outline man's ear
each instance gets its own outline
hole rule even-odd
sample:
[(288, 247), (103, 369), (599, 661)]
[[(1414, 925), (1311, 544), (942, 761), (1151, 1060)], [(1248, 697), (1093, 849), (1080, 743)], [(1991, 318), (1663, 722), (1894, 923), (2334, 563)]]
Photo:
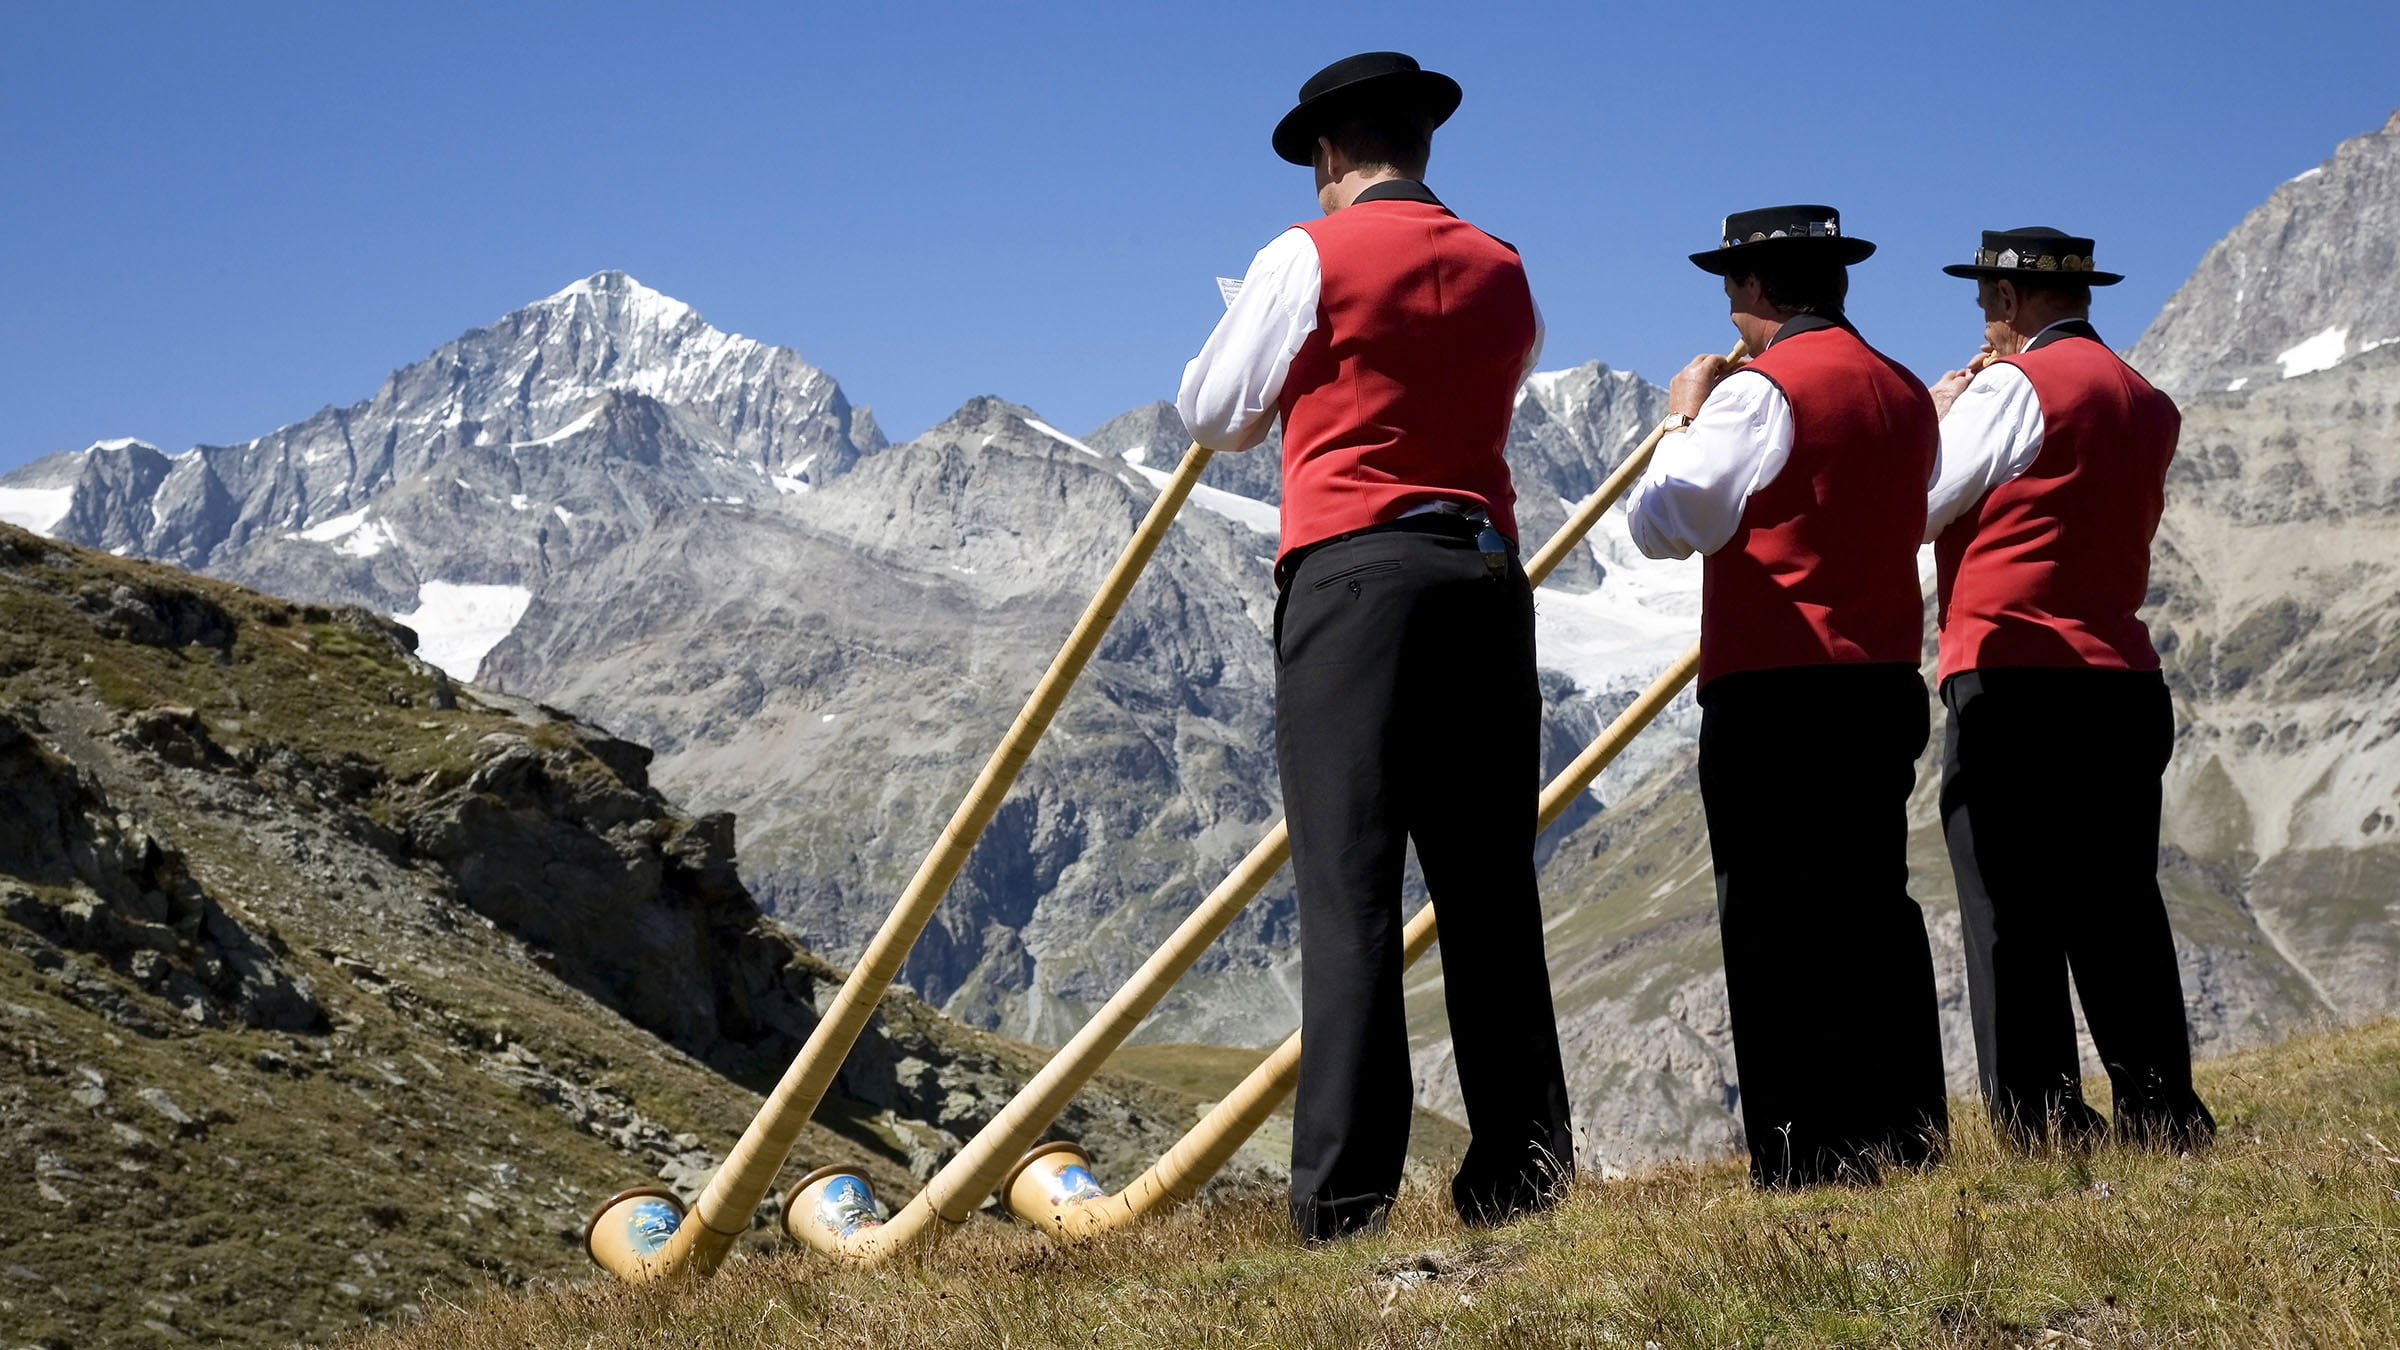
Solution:
[(2021, 296), (2013, 281), (2003, 278), (1994, 281), (1994, 318), (2001, 323), (2012, 323), (2020, 312)]
[(1323, 171), (1329, 181), (1337, 181), (1348, 167), (1339, 150), (1329, 137), (1321, 135), (1316, 138), (1317, 166)]

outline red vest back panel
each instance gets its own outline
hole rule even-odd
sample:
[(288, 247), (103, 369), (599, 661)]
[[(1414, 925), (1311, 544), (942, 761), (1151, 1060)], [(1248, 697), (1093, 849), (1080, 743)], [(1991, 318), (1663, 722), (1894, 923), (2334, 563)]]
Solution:
[(2177, 444), (2181, 416), (2172, 401), (2097, 340), (2071, 336), (2005, 359), (2029, 378), (2041, 409), (2045, 436), (2035, 459), (2018, 477), (1995, 488), (1947, 527), (1937, 541), (1941, 678), (1966, 670), (1996, 667), (2083, 667), (2148, 671), (2160, 666), (2138, 611), (2146, 594), (2152, 539), (2163, 510), (2165, 477)]
[(1441, 498), (1484, 509), (1500, 531), (1515, 540), (1514, 490), (1502, 452), (1526, 355), (1535, 337), (1534, 308), (1522, 265), (1514, 250), (1435, 204), (1387, 199), (1359, 203), (1303, 225), (1318, 251), (1322, 278), (1318, 324), (1293, 360), (1279, 402), (1284, 421), (1281, 553), (1395, 519), (1411, 508)]
[(1917, 662), (1921, 652), (1923, 609), (1915, 558), (1924, 531), (1926, 487), (1938, 452), (1938, 418), (1923, 383), (1845, 328), (1828, 325), (1775, 341), (1747, 367), (1773, 380), (1792, 406), (1794, 439), (1790, 458), (1775, 478), (1748, 499), (1734, 536), (1704, 561), (1701, 684), (1737, 671), (1852, 662)]

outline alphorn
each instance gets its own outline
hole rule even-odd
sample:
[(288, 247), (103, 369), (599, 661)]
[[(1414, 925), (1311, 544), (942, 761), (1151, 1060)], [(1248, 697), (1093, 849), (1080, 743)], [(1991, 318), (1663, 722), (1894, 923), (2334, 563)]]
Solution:
[[(845, 1168), (823, 1167), (804, 1176), (787, 1194), (782, 1217), (787, 1233), (820, 1252), (871, 1262), (888, 1256), (927, 1232), (962, 1224), (996, 1188), (1019, 1180), (1035, 1156), (1021, 1156), (1198, 957), (1289, 860), (1287, 827), (1280, 820), (1127, 982), (1001, 1111), (889, 1223), (881, 1223), (866, 1179)], [(1529, 581), (1538, 587), (1645, 468), (1670, 424), (1666, 418), (1607, 476), (1525, 566)], [(1582, 788), (1561, 795), (1555, 810), (1544, 793), (1544, 828)], [(1080, 1181), (1093, 1196), (1100, 1192), (1084, 1169)], [(1738, 342), (1728, 359), (1739, 361), (1746, 348)]]
[(653, 1279), (676, 1271), (711, 1272), (750, 1224), (796, 1141), (944, 896), (1210, 460), (1212, 452), (1194, 443), (1164, 486), (1009, 729), (806, 1042), (687, 1215), (673, 1196), (648, 1187), (624, 1192), (604, 1203), (585, 1227), (585, 1250), (602, 1266), (625, 1280)]
[[(1062, 1141), (1041, 1146), (1026, 1154), (1005, 1181), (1005, 1198), (1012, 1212), (1066, 1243), (1131, 1224), (1153, 1209), (1166, 1209), (1192, 1198), (1292, 1092), (1298, 1076), (1302, 1035), (1296, 1030), (1139, 1178), (1114, 1195), (1103, 1192), (1092, 1175), (1090, 1161), (1079, 1145)], [(1665, 671), (1542, 792), (1538, 828), (1547, 829), (1693, 677), (1699, 666), (1699, 648), (1694, 644)], [(1403, 970), (1414, 965), (1432, 946), (1438, 934), (1434, 908), (1427, 903), (1403, 927)]]

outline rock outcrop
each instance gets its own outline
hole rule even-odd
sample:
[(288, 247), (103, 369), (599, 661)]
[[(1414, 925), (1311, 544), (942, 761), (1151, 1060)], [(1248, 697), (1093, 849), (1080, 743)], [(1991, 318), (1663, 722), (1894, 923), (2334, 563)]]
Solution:
[[(292, 973), (280, 935), (245, 925), (195, 881), (184, 856), (114, 808), (96, 782), (47, 746), (20, 719), (0, 713), (0, 915), (34, 940), (32, 960), (55, 970), (64, 964), (48, 944), (91, 954), (199, 1026), (223, 1026), (229, 1021), (264, 1030), (323, 1030), (326, 1015), (306, 978)], [(118, 1020), (145, 1026), (152, 1013), (141, 1003), (123, 999), (105, 982), (84, 980), (68, 987), (103, 1003)], [(161, 741), (160, 753), (188, 761), (202, 742), (179, 734)], [(183, 730), (170, 712), (136, 724)]]

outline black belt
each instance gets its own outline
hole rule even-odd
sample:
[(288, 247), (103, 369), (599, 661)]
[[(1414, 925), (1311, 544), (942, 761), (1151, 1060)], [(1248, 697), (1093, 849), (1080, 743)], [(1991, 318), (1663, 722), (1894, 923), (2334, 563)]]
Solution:
[(1287, 586), (1304, 559), (1317, 550), (1340, 542), (1385, 533), (1416, 533), (1441, 535), (1476, 541), (1492, 576), (1505, 576), (1519, 551), (1515, 542), (1497, 530), (1484, 510), (1452, 502), (1441, 502), (1428, 509), (1395, 520), (1336, 535), (1307, 544), (1286, 554), (1276, 565), (1275, 580), (1279, 590)]

